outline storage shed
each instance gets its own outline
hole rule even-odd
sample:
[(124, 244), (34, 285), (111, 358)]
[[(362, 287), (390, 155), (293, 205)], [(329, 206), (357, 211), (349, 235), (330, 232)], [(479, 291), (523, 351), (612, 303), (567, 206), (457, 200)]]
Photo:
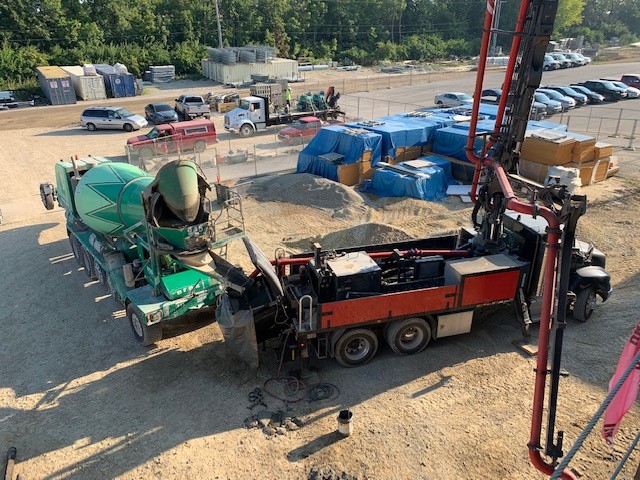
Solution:
[(41, 89), (52, 105), (76, 104), (76, 94), (71, 79), (67, 73), (57, 66), (38, 66), (36, 70)]

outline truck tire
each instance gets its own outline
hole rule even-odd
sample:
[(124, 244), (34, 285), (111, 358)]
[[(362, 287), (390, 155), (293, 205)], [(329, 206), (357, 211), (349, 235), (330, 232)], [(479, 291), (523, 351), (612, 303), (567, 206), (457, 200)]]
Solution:
[(431, 339), (432, 333), (431, 327), (427, 321), (421, 318), (408, 318), (410, 319), (398, 320), (391, 322), (385, 331), (385, 339), (393, 351), (399, 355), (409, 355), (417, 353), (421, 351), (427, 346)]
[(137, 341), (144, 346), (151, 346), (162, 339), (162, 330), (160, 324), (148, 325), (141, 319), (139, 312), (132, 303), (129, 303), (126, 310), (133, 333)]
[(51, 192), (47, 193), (44, 193), (41, 189), (40, 193), (42, 202), (46, 209), (47, 210), (51, 210), (55, 207), (54, 203), (53, 195)]
[(123, 127), (124, 131), (129, 132), (133, 131), (133, 126), (129, 123), (125, 123)]
[(83, 248), (75, 236), (69, 232), (69, 240), (74, 258), (75, 258), (79, 266), (84, 267), (84, 260), (82, 252)]
[(86, 126), (87, 130), (92, 132), (96, 130), (96, 128), (95, 124), (91, 123), (87, 123)]
[(97, 279), (97, 276), (95, 272), (95, 262), (93, 257), (87, 249), (83, 247), (82, 250), (84, 269), (86, 275), (91, 279)]
[(591, 316), (596, 306), (596, 295), (593, 287), (589, 286), (580, 291), (577, 295), (573, 309), (573, 318), (580, 322), (586, 322)]
[(197, 153), (203, 153), (206, 149), (207, 145), (205, 141), (201, 140), (194, 142), (194, 151)]
[(378, 338), (372, 330), (364, 328), (359, 328), (346, 331), (337, 341), (334, 348), (334, 354), (337, 361), (342, 365), (346, 367), (354, 367), (366, 364), (375, 356), (378, 348)]
[(245, 138), (250, 136), (253, 132), (253, 128), (248, 124), (245, 124), (240, 127), (239, 132), (240, 136), (244, 137)]
[(94, 269), (96, 277), (100, 284), (106, 287), (109, 287), (108, 282), (108, 278), (106, 273), (103, 267), (94, 261)]

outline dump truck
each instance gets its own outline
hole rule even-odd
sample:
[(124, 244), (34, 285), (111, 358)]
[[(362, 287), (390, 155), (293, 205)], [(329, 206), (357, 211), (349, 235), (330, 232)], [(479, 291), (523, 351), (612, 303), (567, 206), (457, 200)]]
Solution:
[(224, 121), (224, 126), (227, 131), (237, 133), (243, 137), (248, 137), (257, 131), (263, 131), (272, 126), (292, 123), (303, 117), (312, 115), (323, 120), (336, 119), (339, 115), (344, 117), (345, 113), (341, 111), (337, 103), (340, 95), (331, 87), (326, 94), (322, 92), (314, 95), (308, 94), (300, 96), (295, 110), (288, 107), (278, 109), (272, 108), (268, 98), (264, 96), (253, 95), (239, 99), (239, 107), (225, 114)]
[(207, 201), (206, 192), (211, 189), (195, 163), (188, 160), (172, 161), (163, 166), (154, 177), (132, 165), (114, 162), (99, 156), (57, 162), (54, 167), (56, 184), (44, 183), (40, 185), (41, 199), (48, 210), (54, 209), (55, 200), (65, 211), (67, 232), (73, 256), (88, 277), (105, 285), (118, 301), (123, 302), (135, 338), (146, 347), (162, 339), (162, 326), (164, 322), (184, 316), (188, 312), (214, 306), (224, 287), (243, 291), (246, 280), (241, 274), (234, 283), (236, 269), (225, 260), (227, 244), (245, 233), (239, 198), (229, 194), (219, 203)]

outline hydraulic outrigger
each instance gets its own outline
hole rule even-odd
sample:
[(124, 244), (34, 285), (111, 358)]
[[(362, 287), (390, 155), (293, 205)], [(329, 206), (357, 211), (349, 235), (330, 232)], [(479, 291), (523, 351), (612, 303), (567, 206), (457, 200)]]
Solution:
[[(517, 175), (520, 149), (523, 141), (534, 93), (541, 83), (544, 57), (553, 29), (559, 0), (522, 0), (515, 29), (511, 33), (491, 28), (494, 18), (495, 0), (487, 0), (473, 106), (473, 111), (467, 146), (467, 156), (476, 166), (471, 192), (472, 199), (475, 203), (474, 217), (484, 210), (476, 247), (490, 253), (503, 250), (502, 233), (502, 220), (506, 209), (535, 216), (542, 216), (547, 222), (547, 252), (544, 265), (543, 291), (530, 439), (528, 445), (531, 462), (541, 472), (551, 476), (557, 459), (564, 455), (562, 449), (563, 432), (559, 431), (554, 441), (563, 335), (566, 315), (571, 253), (577, 221), (586, 209), (586, 196), (570, 195), (563, 186), (540, 187), (525, 181)], [(501, 96), (494, 130), (479, 156), (474, 151), (478, 113), (491, 32), (495, 34), (510, 34), (513, 38), (502, 90), (506, 93)], [(546, 378), (550, 378), (545, 454), (552, 462), (547, 461), (542, 454), (541, 438)], [(516, 181), (530, 190), (530, 203), (519, 200), (512, 189), (511, 181)], [(527, 305), (522, 304), (523, 318), (526, 325), (530, 324)], [(576, 479), (569, 470), (562, 472), (562, 479)], [(551, 367), (548, 366), (550, 338), (552, 356)]]

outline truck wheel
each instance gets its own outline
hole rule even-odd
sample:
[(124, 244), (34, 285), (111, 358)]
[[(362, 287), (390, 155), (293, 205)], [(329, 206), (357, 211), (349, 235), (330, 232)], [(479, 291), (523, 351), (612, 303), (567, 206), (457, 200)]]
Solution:
[(92, 123), (87, 123), (86, 126), (87, 130), (92, 132), (96, 130), (96, 126)]
[(97, 276), (95, 272), (95, 263), (93, 258), (86, 248), (82, 248), (83, 261), (85, 274), (90, 278), (96, 280)]
[(80, 244), (78, 240), (73, 234), (69, 233), (69, 239), (71, 247), (74, 257), (79, 265), (79, 266), (84, 267), (84, 260), (82, 252), (82, 248), (83, 248)]
[(129, 132), (133, 131), (133, 126), (131, 124), (127, 123), (125, 123), (123, 127), (124, 131)]
[(42, 202), (46, 209), (47, 210), (52, 210), (54, 207), (54, 201), (52, 192), (46, 193), (41, 189), (40, 193)]
[(334, 350), (334, 354), (338, 362), (345, 367), (353, 367), (363, 365), (370, 361), (374, 356), (378, 348), (378, 339), (374, 332), (368, 329), (350, 329), (342, 335), (336, 343)]
[(573, 309), (573, 317), (580, 322), (586, 322), (591, 316), (596, 306), (596, 295), (593, 287), (589, 286), (580, 291), (577, 295)]
[(427, 346), (431, 339), (432, 334), (430, 325), (423, 318), (408, 318), (410, 319), (398, 320), (390, 323), (385, 332), (385, 338), (390, 347), (396, 354), (403, 355), (409, 355), (417, 353), (421, 351)]
[(140, 314), (133, 304), (129, 303), (127, 307), (127, 313), (133, 333), (137, 341), (144, 346), (150, 346), (162, 339), (162, 330), (160, 324), (148, 325), (141, 319)]
[(245, 138), (250, 136), (252, 134), (253, 130), (253, 129), (250, 125), (246, 124), (245, 124), (243, 125), (242, 125), (239, 131), (240, 135)]
[(194, 145), (194, 151), (197, 153), (201, 153), (205, 151), (207, 146), (206, 142), (202, 140), (198, 140), (200, 141), (196, 141)]
[(102, 285), (108, 287), (108, 278), (106, 273), (102, 266), (101, 266), (94, 261), (94, 266), (95, 274), (97, 279), (100, 283)]

